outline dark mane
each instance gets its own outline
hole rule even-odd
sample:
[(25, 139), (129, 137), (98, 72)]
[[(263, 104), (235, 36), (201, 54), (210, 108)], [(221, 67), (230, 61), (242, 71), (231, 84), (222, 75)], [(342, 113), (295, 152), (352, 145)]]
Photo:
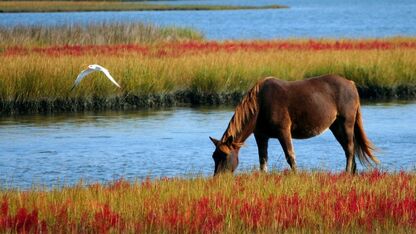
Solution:
[(265, 78), (265, 79), (258, 81), (254, 87), (248, 91), (248, 92), (243, 98), (241, 102), (236, 107), (234, 115), (230, 121), (228, 126), (221, 139), (222, 142), (226, 142), (229, 137), (236, 139), (238, 134), (239, 134), (243, 131), (245, 126), (255, 117), (257, 116), (258, 110), (258, 106), (257, 95), (261, 87), (265, 80), (271, 78)]

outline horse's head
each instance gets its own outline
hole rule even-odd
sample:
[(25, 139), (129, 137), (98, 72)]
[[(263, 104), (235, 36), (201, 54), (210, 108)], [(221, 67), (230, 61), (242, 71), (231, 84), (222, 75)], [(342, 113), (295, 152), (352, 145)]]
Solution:
[(211, 137), (210, 138), (211, 140), (214, 144), (216, 148), (212, 156), (215, 162), (215, 165), (214, 176), (218, 174), (218, 173), (227, 172), (234, 172), (238, 165), (239, 160), (238, 157), (239, 149), (241, 148), (242, 144), (243, 143), (234, 143), (232, 137), (230, 137), (224, 142), (215, 139)]

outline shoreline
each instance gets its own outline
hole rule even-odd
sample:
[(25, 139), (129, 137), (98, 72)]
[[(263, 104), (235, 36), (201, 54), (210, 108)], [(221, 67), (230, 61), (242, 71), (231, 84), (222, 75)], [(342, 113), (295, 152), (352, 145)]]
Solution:
[[(59, 98), (52, 100), (45, 98), (34, 101), (14, 101), (0, 100), (0, 115), (6, 116), (9, 115), (55, 113), (70, 112), (98, 111), (117, 110), (135, 110), (171, 107), (192, 106), (206, 106), (229, 105), (236, 106), (246, 94), (241, 92), (225, 93), (201, 93), (190, 91), (179, 91), (179, 92), (164, 94), (154, 94), (140, 95), (124, 94), (120, 96), (102, 97), (97, 96), (76, 98), (72, 97), (63, 99)], [(416, 85), (414, 86), (398, 86), (393, 88), (387, 87), (357, 87), (361, 101), (391, 101), (416, 100)]]
[(0, 13), (28, 13), (67, 12), (90, 12), (95, 11), (99, 12), (108, 11), (202, 11), (237, 10), (251, 10), (274, 9), (285, 9), (289, 7), (282, 5), (249, 6), (218, 5), (186, 5), (152, 4), (144, 2), (132, 2), (100, 1), (21, 1), (7, 1), (5, 2), (0, 2)]

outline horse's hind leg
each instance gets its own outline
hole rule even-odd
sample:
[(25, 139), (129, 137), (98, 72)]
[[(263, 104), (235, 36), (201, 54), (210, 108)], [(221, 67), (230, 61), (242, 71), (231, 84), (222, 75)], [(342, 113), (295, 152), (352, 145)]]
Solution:
[(339, 117), (338, 117), (330, 127), (330, 129), (339, 143), (340, 143), (345, 153), (346, 158), (347, 160), (346, 167), (346, 171), (350, 173), (355, 173), (356, 171), (356, 164), (354, 156), (354, 143), (353, 139), (354, 127), (354, 121), (349, 121), (343, 118)]
[(297, 171), (297, 167), (295, 157), (295, 153), (293, 148), (291, 135), (290, 132), (285, 132), (281, 134), (281, 135), (278, 139), (282, 147), (285, 154), (286, 159), (292, 170), (292, 171), (296, 172)]
[(256, 134), (255, 135), (255, 139), (258, 147), (258, 151), (260, 164), (260, 170), (266, 172), (267, 172), (268, 151), (268, 144), (269, 138)]

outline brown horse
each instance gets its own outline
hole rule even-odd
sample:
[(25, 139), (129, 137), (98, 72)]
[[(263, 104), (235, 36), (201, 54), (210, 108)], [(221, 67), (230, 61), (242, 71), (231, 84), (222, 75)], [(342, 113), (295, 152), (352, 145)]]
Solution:
[(371, 165), (369, 158), (378, 165), (379, 161), (371, 152), (374, 148), (364, 132), (360, 109), (359, 95), (354, 83), (342, 77), (334, 75), (324, 75), (326, 76), (315, 77), (300, 81), (289, 82), (269, 77), (258, 82), (248, 93), (238, 105), (228, 126), (220, 141), (210, 137), (216, 148), (212, 156), (215, 162), (215, 174), (227, 171), (233, 172), (238, 167), (238, 153), (245, 140), (253, 133), (258, 147), (260, 166), (261, 171), (267, 171), (267, 165), (268, 155), (267, 151), (269, 138), (277, 138), (282, 146), (286, 159), (293, 171), (297, 169), (294, 150), (292, 144), (292, 138), (299, 139), (309, 138), (317, 135), (329, 128), (343, 148), (347, 160), (346, 167), (347, 172), (356, 172), (356, 166), (354, 154), (364, 166)]

